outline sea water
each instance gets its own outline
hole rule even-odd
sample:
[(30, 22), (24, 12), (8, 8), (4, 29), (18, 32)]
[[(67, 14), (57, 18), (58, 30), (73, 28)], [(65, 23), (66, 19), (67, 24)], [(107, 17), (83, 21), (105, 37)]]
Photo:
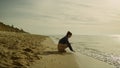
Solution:
[[(93, 58), (107, 63), (111, 65), (113, 65), (117, 67), (115, 68), (120, 68), (120, 36), (118, 35), (75, 35), (77, 36), (72, 36), (69, 40), (74, 50), (79, 54), (79, 53)], [(51, 36), (51, 37), (56, 44), (58, 43), (59, 39), (63, 37), (62, 35), (57, 36), (57, 35), (55, 36)]]

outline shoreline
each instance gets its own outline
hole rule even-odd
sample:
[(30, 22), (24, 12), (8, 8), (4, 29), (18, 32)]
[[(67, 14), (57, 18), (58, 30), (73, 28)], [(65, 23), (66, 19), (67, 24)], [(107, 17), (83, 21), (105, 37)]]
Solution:
[(41, 55), (42, 57), (43, 58), (34, 63), (34, 65), (29, 68), (116, 68), (115, 66), (111, 65), (109, 65), (109, 64), (98, 60), (88, 56), (84, 55), (81, 54), (77, 52), (73, 53), (68, 50), (67, 49), (67, 53), (65, 53), (61, 54), (57, 52), (57, 44), (54, 43), (52, 39), (48, 37), (43, 43), (42, 41), (42, 45), (43, 45), (45, 49), (44, 51), (40, 53), (40, 57)]
[(79, 68), (116, 68), (116, 67), (105, 62), (101, 61), (98, 60), (91, 57), (85, 55), (79, 54), (76, 53), (75, 56), (76, 56), (76, 60), (79, 66)]

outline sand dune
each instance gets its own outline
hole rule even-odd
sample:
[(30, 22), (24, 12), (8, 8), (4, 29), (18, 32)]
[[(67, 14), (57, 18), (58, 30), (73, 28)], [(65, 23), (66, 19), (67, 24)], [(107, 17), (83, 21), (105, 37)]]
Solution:
[(34, 35), (23, 33), (7, 32), (0, 32), (0, 68), (26, 68), (31, 65), (31, 64), (37, 60), (41, 59), (41, 55), (40, 57), (39, 52), (43, 51), (44, 47), (41, 44), (42, 41), (45, 40), (46, 36)]

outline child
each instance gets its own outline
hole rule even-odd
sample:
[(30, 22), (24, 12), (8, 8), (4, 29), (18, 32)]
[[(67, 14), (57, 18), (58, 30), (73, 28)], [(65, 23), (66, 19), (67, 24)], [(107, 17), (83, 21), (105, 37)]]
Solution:
[(65, 48), (66, 49), (68, 46), (70, 50), (74, 52), (75, 52), (71, 46), (71, 45), (68, 40), (72, 35), (72, 34), (69, 30), (66, 35), (66, 36), (59, 40), (58, 47), (58, 51), (61, 52), (66, 52)]

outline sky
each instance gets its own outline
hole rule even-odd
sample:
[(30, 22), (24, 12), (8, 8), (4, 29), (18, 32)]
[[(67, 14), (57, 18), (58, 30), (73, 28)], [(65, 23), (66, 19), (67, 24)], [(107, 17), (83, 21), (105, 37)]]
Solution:
[(4, 22), (6, 24), (13, 25), (16, 27), (24, 29), (24, 30), (33, 34), (52, 35), (57, 34), (55, 35), (64, 34), (68, 31), (70, 31), (74, 34), (120, 34), (120, 12), (120, 1), (118, 0), (0, 0), (0, 21)]

